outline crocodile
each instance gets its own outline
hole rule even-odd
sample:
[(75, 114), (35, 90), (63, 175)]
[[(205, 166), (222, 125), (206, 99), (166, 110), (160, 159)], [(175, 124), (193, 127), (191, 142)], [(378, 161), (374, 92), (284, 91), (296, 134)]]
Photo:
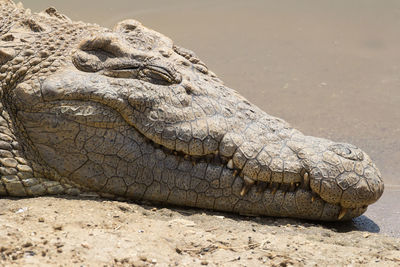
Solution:
[(83, 195), (92, 192), (102, 197), (122, 200), (147, 201), (161, 205), (176, 205), (258, 216), (291, 217), (327, 221), (348, 220), (363, 214), (369, 205), (377, 201), (383, 193), (384, 185), (379, 171), (368, 155), (356, 146), (305, 135), (283, 120), (270, 115), (248, 101), (236, 91), (228, 87), (191, 51), (174, 44), (171, 39), (133, 20), (120, 21), (112, 30), (95, 24), (75, 22), (51, 7), (37, 14), (10, 0), (0, 0), (0, 83), (1, 87), (0, 118), (0, 196), (13, 197), (29, 197), (59, 194)]

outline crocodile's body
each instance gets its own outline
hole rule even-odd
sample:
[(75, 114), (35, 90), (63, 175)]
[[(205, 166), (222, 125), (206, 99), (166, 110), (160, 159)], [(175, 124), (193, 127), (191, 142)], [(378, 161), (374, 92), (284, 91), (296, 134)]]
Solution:
[(131, 20), (121, 22), (112, 31), (96, 25), (73, 22), (51, 8), (39, 14), (33, 14), (9, 1), (0, 0), (0, 80), (2, 96), (2, 113), (0, 125), (0, 195), (29, 196), (94, 191), (103, 196), (150, 200), (157, 202), (257, 215), (284, 216), (326, 220), (348, 219), (362, 214), (384, 191), (379, 171), (364, 152), (353, 146), (304, 135), (282, 120), (269, 115), (250, 103), (235, 91), (225, 86), (192, 52), (174, 45), (170, 39)]

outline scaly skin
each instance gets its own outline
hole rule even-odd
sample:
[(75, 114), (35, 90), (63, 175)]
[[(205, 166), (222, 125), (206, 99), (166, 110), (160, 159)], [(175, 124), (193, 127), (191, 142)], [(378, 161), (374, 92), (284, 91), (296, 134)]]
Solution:
[(73, 22), (52, 8), (38, 14), (33, 14), (9, 1), (2, 0), (0, 26), (0, 76), (2, 99), (0, 130), (0, 173), (0, 195), (19, 196), (34, 196), (48, 194), (78, 194), (85, 191), (97, 192), (101, 196), (141, 200), (258, 215), (294, 217), (323, 220), (344, 220), (358, 216), (383, 193), (383, 184), (379, 171), (366, 154), (355, 146), (304, 135), (282, 120), (269, 115), (226, 86), (191, 51), (175, 46), (170, 39), (131, 20), (122, 21), (112, 30), (95, 25)]

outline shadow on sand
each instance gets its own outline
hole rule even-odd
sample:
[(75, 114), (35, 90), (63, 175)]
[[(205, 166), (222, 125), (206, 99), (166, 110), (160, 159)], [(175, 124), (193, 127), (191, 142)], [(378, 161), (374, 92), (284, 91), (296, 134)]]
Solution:
[[(45, 196), (50, 197), (75, 200), (82, 200), (102, 202), (107, 201), (113, 202), (118, 201), (126, 203), (139, 205), (141, 207), (146, 210), (152, 210), (156, 209), (167, 208), (184, 216), (188, 216), (204, 214), (211, 216), (222, 216), (237, 221), (248, 221), (263, 225), (274, 226), (284, 226), (288, 225), (297, 226), (301, 226), (306, 228), (313, 227), (320, 227), (332, 230), (336, 232), (343, 233), (354, 231), (361, 231), (373, 233), (380, 233), (380, 227), (372, 220), (364, 215), (362, 215), (349, 221), (333, 222), (325, 222), (301, 219), (272, 217), (247, 216), (217, 211), (196, 208), (175, 206), (155, 203), (144, 201), (137, 201), (102, 198), (97, 195), (85, 194), (80, 196), (61, 195), (57, 196)], [(10, 197), (3, 197), (11, 200), (20, 198)]]

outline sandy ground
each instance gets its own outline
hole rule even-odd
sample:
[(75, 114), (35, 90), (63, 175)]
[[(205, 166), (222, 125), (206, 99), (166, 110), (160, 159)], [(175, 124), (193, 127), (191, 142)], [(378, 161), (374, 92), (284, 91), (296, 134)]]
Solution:
[(400, 240), (389, 237), (355, 230), (351, 223), (331, 224), (314, 224), (310, 222), (285, 219), (234, 216), (223, 213), (209, 212), (190, 209), (156, 207), (151, 205), (111, 201), (99, 199), (73, 199), (44, 197), (33, 199), (0, 199), (0, 206), (4, 207), (0, 214), (0, 266), (152, 266), (198, 266), (202, 265), (217, 266), (258, 266), (263, 264), (271, 266), (339, 266), (343, 265), (362, 266), (391, 266), (400, 265)]
[(134, 18), (146, 25), (169, 36), (178, 44), (195, 51), (224, 81), (270, 114), (283, 118), (304, 133), (352, 143), (362, 148), (375, 160), (385, 179), (386, 189), (380, 201), (369, 208), (365, 215), (350, 223), (321, 225), (303, 221), (267, 218), (249, 218), (205, 211), (167, 208), (95, 199), (38, 198), (34, 199), (0, 199), (0, 265), (100, 266), (105, 265), (229, 265), (255, 266), (262, 263), (279, 266), (346, 265), (400, 265), (399, 240), (387, 236), (400, 237), (400, 180), (398, 174), (400, 170), (400, 54), (397, 50), (400, 46), (400, 2), (393, 0), (344, 0), (328, 1), (314, 0), (254, 1), (220, 0), (189, 1), (185, 0), (155, 1), (123, 0), (117, 1), (72, 1), (25, 0), (25, 6), (37, 11), (52, 5), (73, 19), (95, 22), (108, 27), (125, 18)]

